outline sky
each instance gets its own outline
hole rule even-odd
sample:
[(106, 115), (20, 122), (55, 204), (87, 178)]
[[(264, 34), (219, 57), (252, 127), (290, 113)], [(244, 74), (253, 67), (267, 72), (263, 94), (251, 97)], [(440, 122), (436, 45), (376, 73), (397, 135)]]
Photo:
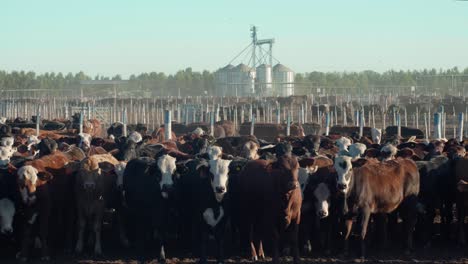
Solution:
[(22, 1), (0, 1), (0, 70), (29, 70), (41, 73), (53, 71), (66, 73), (83, 71), (88, 74), (110, 76), (118, 74), (125, 76), (153, 71), (171, 74), (191, 66), (195, 72), (205, 70), (213, 71), (224, 66), (251, 42), (250, 35), (250, 25), (257, 25), (259, 38), (275, 38), (276, 42), (273, 48), (275, 58), (297, 72), (326, 71), (353, 71), (372, 70), (380, 72), (388, 70), (436, 68), (468, 67), (468, 2), (449, 0), (277, 0), (201, 0), (197, 1), (123, 0), (22, 0)]

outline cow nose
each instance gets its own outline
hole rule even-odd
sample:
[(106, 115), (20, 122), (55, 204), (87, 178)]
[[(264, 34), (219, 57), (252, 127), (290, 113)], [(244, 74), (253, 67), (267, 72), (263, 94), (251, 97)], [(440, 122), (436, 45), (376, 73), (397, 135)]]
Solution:
[(84, 188), (87, 189), (94, 189), (95, 187), (95, 183), (89, 182), (88, 183), (84, 183)]
[(166, 192), (171, 190), (172, 188), (172, 184), (163, 184), (162, 189), (162, 191)]
[(322, 218), (326, 217), (327, 216), (327, 212), (323, 210), (320, 210), (319, 212), (319, 216)]
[(337, 186), (339, 190), (343, 191), (344, 190), (347, 188), (347, 184), (338, 184)]
[(224, 193), (226, 190), (226, 188), (222, 186), (219, 186), (215, 188), (217, 193)]
[(11, 235), (13, 233), (13, 229), (11, 227), (7, 227), (3, 229), (2, 232), (4, 235)]

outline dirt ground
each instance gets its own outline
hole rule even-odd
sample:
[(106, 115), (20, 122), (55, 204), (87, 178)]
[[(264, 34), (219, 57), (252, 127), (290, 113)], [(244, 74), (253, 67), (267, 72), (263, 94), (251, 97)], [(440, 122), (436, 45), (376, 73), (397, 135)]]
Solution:
[[(370, 255), (364, 260), (352, 257), (347, 258), (332, 256), (317, 256), (301, 257), (301, 263), (305, 264), (312, 263), (390, 263), (397, 263), (401, 264), (406, 263), (468, 263), (468, 248), (463, 249), (459, 248), (448, 248), (426, 249), (420, 249), (410, 256), (403, 255), (402, 251), (394, 250), (383, 252), (370, 252)], [(155, 259), (141, 262), (132, 257), (125, 257), (119, 256), (118, 252), (113, 252), (113, 254), (108, 256), (97, 258), (89, 256), (82, 256), (78, 257), (72, 256), (62, 256), (54, 258), (49, 262), (42, 262), (38, 260), (32, 260), (27, 263), (62, 263), (69, 264), (73, 263), (86, 264), (121, 264), (128, 263), (132, 264), (141, 263), (155, 264), (159, 262)], [(172, 264), (183, 263), (181, 264), (197, 263), (197, 259), (189, 257), (185, 258), (169, 258), (167, 260), (167, 264)], [(255, 263), (247, 259), (238, 257), (231, 257), (225, 260), (225, 264), (238, 263)], [(10, 264), (18, 262), (13, 259), (0, 259), (0, 263)], [(292, 263), (292, 258), (288, 257), (281, 257), (281, 263)], [(209, 264), (216, 264), (215, 259), (209, 258)], [(265, 261), (257, 263), (270, 263), (272, 258), (267, 258)]]

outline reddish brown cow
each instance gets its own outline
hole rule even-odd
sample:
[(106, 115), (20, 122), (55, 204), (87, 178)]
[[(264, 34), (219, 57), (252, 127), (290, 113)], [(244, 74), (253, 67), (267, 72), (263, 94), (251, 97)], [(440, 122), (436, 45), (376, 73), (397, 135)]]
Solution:
[[(166, 140), (165, 133), (165, 129), (163, 126), (156, 131), (155, 130), (152, 134), (153, 139), (154, 139), (157, 141), (153, 143), (159, 143), (167, 141)], [(171, 140), (176, 142), (177, 138), (176, 134), (172, 131), (171, 132)]]
[[(71, 161), (64, 152), (56, 152), (35, 160), (26, 162), (18, 171), (19, 187), (23, 202), (26, 206), (26, 216), (23, 228), (24, 228), (21, 250), (19, 256), (21, 260), (26, 260), (29, 256), (33, 228), (37, 219), (39, 222), (39, 234), (42, 246), (42, 259), (49, 259), (48, 242), (48, 237), (58, 241), (64, 241), (59, 236), (65, 236), (65, 247), (71, 247), (71, 235), (74, 209), (73, 208), (73, 180), (72, 173), (74, 172), (69, 165)], [(54, 226), (54, 234), (49, 234), (49, 226)]]
[[(273, 251), (273, 263), (278, 263), (278, 245), (280, 234), (287, 229), (291, 231), (293, 238), (292, 245), (294, 260), (296, 264), (299, 260), (298, 255), (297, 236), (302, 200), (301, 192), (299, 187), (298, 178), (298, 173), (299, 165), (296, 158), (288, 155), (280, 156), (276, 162), (261, 160), (250, 161), (238, 176), (238, 195), (235, 199), (240, 204), (239, 208), (242, 208), (242, 216), (240, 220), (241, 242), (250, 242), (252, 257), (257, 260), (258, 256), (263, 257), (262, 241), (271, 242)], [(250, 232), (253, 228), (254, 234), (259, 236), (256, 240)], [(259, 248), (258, 255), (254, 244)]]
[[(350, 208), (350, 213), (356, 213), (358, 209), (361, 215), (361, 232), (360, 236), (361, 240), (361, 256), (365, 256), (365, 240), (367, 231), (367, 227), (371, 214), (376, 213), (390, 213), (399, 208), (403, 209), (401, 215), (404, 220), (405, 226), (405, 233), (407, 236), (407, 252), (413, 249), (412, 238), (413, 231), (417, 218), (417, 198), (419, 191), (419, 171), (414, 161), (407, 159), (399, 159), (380, 162), (361, 159), (355, 162), (353, 167), (351, 157), (345, 156), (336, 156), (334, 166), (338, 174), (337, 183), (337, 188), (346, 198), (348, 204), (344, 208)], [(345, 253), (347, 253), (348, 247), (348, 239), (350, 235), (353, 222), (351, 219), (346, 221), (347, 232), (345, 238)]]

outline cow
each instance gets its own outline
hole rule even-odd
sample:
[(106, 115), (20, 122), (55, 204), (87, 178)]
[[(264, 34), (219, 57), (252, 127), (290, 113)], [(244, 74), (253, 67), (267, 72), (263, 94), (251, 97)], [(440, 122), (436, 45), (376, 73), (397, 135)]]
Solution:
[[(200, 248), (199, 263), (207, 263), (207, 252), (208, 238), (211, 233), (215, 236), (217, 253), (216, 255), (217, 263), (224, 263), (224, 247), (223, 243), (225, 230), (229, 208), (228, 199), (225, 198), (229, 192), (231, 184), (228, 184), (229, 180), (229, 173), (231, 160), (226, 160), (217, 155), (210, 155), (210, 160), (198, 159), (186, 162), (185, 167), (190, 168), (190, 172), (181, 177), (180, 190), (183, 196), (183, 201), (182, 210), (187, 212), (182, 213), (187, 216), (192, 226), (191, 230), (194, 240), (193, 251), (195, 251), (198, 244)], [(213, 147), (212, 150), (216, 150), (220, 147)]]
[[(345, 203), (343, 211), (350, 215), (359, 212), (361, 219), (360, 223), (361, 231), (360, 235), (361, 247), (361, 257), (366, 256), (366, 241), (367, 227), (371, 214), (379, 213), (388, 214), (400, 208), (405, 225), (405, 233), (407, 236), (406, 244), (407, 248), (406, 253), (410, 253), (413, 248), (413, 231), (417, 218), (418, 195), (420, 182), (418, 169), (414, 161), (407, 159), (399, 159), (380, 162), (361, 159), (354, 161), (354, 169), (352, 158), (347, 156), (336, 156), (334, 162), (334, 167), (337, 172), (337, 182), (336, 186), (338, 190), (343, 196)], [(346, 224), (345, 247), (345, 254), (348, 254), (349, 247), (348, 242), (351, 231), (352, 223), (352, 219), (347, 219)]]
[[(332, 232), (333, 224), (337, 218), (334, 212), (335, 210), (332, 205), (336, 207), (336, 203), (334, 202), (336, 191), (336, 173), (331, 162), (329, 165), (321, 167), (315, 170), (315, 172), (309, 176), (303, 191), (303, 202), (301, 214), (300, 233), (301, 237), (300, 238), (304, 252), (311, 253), (312, 249), (312, 244), (316, 245), (325, 250), (326, 255), (330, 254), (332, 239)], [(315, 239), (311, 242), (311, 237)]]
[[(423, 131), (419, 129), (406, 127), (402, 126), (401, 129), (401, 137), (406, 138), (408, 138), (412, 136), (416, 136), (416, 138), (421, 139), (425, 138), (424, 137), (424, 133)], [(398, 127), (396, 126), (389, 126), (385, 129), (385, 133), (388, 139), (389, 138), (397, 135)]]
[(114, 166), (120, 164), (111, 154), (96, 154), (85, 159), (80, 162), (79, 167), (74, 186), (76, 200), (77, 214), (77, 224), (78, 238), (75, 248), (75, 252), (79, 254), (83, 251), (84, 234), (87, 223), (91, 228), (95, 234), (94, 247), (94, 255), (102, 255), (101, 238), (101, 229), (104, 210), (112, 198), (115, 185), (117, 180), (113, 173)]
[(457, 208), (458, 216), (457, 214), (458, 222), (458, 243), (463, 246), (466, 246), (466, 235), (464, 226), (465, 222), (464, 220), (467, 215), (468, 203), (468, 172), (467, 174), (468, 166), (468, 159), (458, 159), (455, 164), (456, 189), (456, 196)]
[(125, 193), (125, 201), (132, 217), (131, 221), (135, 232), (135, 243), (140, 256), (143, 254), (144, 247), (148, 232), (152, 235), (154, 231), (159, 231), (159, 261), (165, 261), (165, 252), (164, 247), (166, 243), (166, 228), (170, 220), (168, 213), (170, 199), (174, 189), (175, 173), (176, 169), (175, 158), (168, 155), (163, 155), (156, 160), (146, 157), (133, 159), (128, 162), (125, 169), (123, 177), (123, 190)]
[[(18, 255), (20, 260), (25, 261), (29, 256), (31, 236), (37, 221), (39, 226), (39, 235), (42, 247), (42, 259), (50, 259), (48, 237), (50, 236), (53, 242), (58, 243), (62, 236), (65, 236), (65, 248), (71, 248), (72, 224), (74, 219), (73, 186), (73, 170), (69, 165), (71, 161), (66, 153), (56, 152), (31, 161), (27, 161), (24, 166), (18, 169), (18, 184), (22, 199), (23, 204), (27, 207), (26, 212), (26, 218), (23, 224), (23, 233), (21, 250)], [(49, 226), (54, 226), (54, 233), (49, 234)]]
[(92, 140), (92, 136), (90, 134), (86, 133), (82, 133), (78, 135), (79, 137), (79, 148), (81, 148), (86, 154), (88, 156), (103, 154), (106, 154), (107, 152), (105, 149), (99, 146), (94, 146), (91, 144)]
[[(297, 241), (298, 226), (300, 222), (300, 214), (302, 200), (298, 177), (299, 164), (296, 158), (291, 155), (291, 146), (277, 145), (277, 161), (256, 160), (248, 162), (238, 177), (238, 188), (236, 200), (242, 210), (240, 220), (241, 243), (246, 243), (245, 246), (250, 245), (252, 258), (264, 257), (261, 246), (262, 242), (272, 242), (273, 263), (278, 263), (278, 251), (280, 234), (283, 234), (287, 230), (291, 232), (292, 240), (292, 251), (295, 264), (299, 262), (299, 255)], [(250, 233), (253, 227), (254, 233)], [(255, 245), (259, 249), (258, 254)]]
[(429, 160), (416, 161), (420, 176), (420, 185), (419, 200), (425, 212), (423, 220), (421, 223), (422, 229), (424, 230), (423, 239), (426, 247), (430, 246), (434, 231), (433, 225), (437, 212), (442, 213), (442, 226), (446, 232), (447, 230), (452, 218), (452, 205), (455, 201), (455, 196), (453, 191), (456, 185), (455, 175), (453, 174), (454, 161), (443, 155), (433, 157)]

